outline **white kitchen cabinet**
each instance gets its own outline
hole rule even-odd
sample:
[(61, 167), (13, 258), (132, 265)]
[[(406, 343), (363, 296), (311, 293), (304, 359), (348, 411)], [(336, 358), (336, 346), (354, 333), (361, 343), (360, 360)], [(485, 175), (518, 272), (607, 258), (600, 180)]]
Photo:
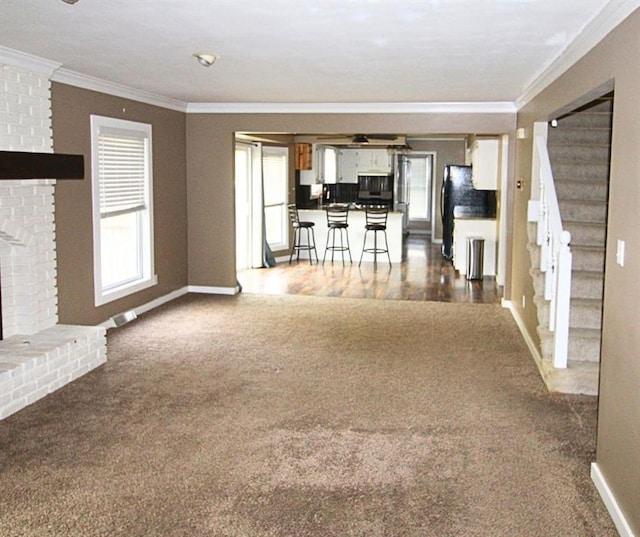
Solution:
[(496, 190), (498, 182), (499, 139), (477, 139), (473, 142), (471, 150), (472, 179), (475, 188), (481, 190)]
[(353, 150), (342, 150), (339, 152), (338, 171), (339, 182), (344, 183), (358, 183), (357, 156), (357, 151)]
[(392, 155), (385, 149), (366, 149), (366, 150), (357, 150), (357, 170), (359, 174), (378, 173), (391, 173), (392, 169)]
[(338, 154), (338, 181), (344, 183), (358, 183), (358, 174), (362, 175), (371, 174), (388, 174), (392, 173), (393, 157), (386, 149), (341, 149)]

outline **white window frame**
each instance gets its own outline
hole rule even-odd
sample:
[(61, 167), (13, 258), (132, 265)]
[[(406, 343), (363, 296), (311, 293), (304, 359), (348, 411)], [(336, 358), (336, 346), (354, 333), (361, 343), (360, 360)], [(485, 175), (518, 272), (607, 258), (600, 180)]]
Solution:
[[(94, 264), (94, 291), (95, 305), (99, 306), (130, 295), (157, 284), (154, 263), (153, 210), (152, 127), (148, 124), (95, 115), (91, 115), (91, 139), (93, 216)], [(127, 212), (137, 214), (139, 226), (138, 232), (140, 273), (137, 278), (107, 288), (103, 286), (102, 270), (101, 223), (102, 218), (101, 211), (99, 157), (99, 136), (107, 132), (138, 137), (144, 140), (145, 161), (143, 205)]]
[[(269, 246), (272, 251), (276, 251), (288, 249), (289, 243), (289, 227), (288, 204), (288, 192), (289, 174), (288, 157), (289, 153), (287, 147), (273, 146), (262, 146), (262, 163), (263, 175), (265, 172), (264, 158), (275, 157), (284, 161), (284, 171), (283, 175), (280, 179), (284, 182), (283, 186), (283, 198), (276, 203), (268, 205), (264, 201), (264, 207), (265, 211), (270, 208), (280, 207), (280, 224), (282, 232), (282, 236), (280, 242), (269, 242)], [(269, 187), (264, 184), (265, 191)]]

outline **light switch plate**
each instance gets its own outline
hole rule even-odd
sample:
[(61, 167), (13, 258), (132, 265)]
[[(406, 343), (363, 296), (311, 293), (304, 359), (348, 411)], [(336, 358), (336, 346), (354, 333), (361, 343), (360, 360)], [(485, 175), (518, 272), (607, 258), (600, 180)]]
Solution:
[(616, 260), (617, 264), (622, 267), (624, 266), (625, 250), (625, 241), (618, 239), (617, 241)]

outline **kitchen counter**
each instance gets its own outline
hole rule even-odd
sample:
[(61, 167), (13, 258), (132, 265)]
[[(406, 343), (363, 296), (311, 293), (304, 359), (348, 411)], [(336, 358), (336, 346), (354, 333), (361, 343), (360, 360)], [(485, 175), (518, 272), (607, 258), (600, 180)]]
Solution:
[[(349, 210), (348, 221), (349, 225), (348, 232), (351, 253), (354, 263), (358, 263), (362, 252), (365, 230), (365, 212), (364, 207), (356, 207)], [(390, 258), (392, 263), (400, 263), (402, 259), (402, 248), (403, 240), (402, 223), (403, 213), (390, 211), (387, 220), (387, 236)], [(327, 221), (325, 209), (299, 209), (299, 217), (301, 221), (310, 221), (315, 223), (315, 233), (318, 256), (321, 260), (324, 254), (327, 236)], [(363, 262), (373, 262), (373, 254), (366, 253), (363, 258)], [(373, 246), (373, 234), (369, 233), (367, 248)], [(378, 254), (378, 262), (387, 262), (385, 254)], [(341, 263), (340, 253), (336, 253), (334, 257), (334, 263), (337, 255)], [(308, 252), (301, 251), (301, 257)], [(380, 234), (377, 239), (381, 239)]]

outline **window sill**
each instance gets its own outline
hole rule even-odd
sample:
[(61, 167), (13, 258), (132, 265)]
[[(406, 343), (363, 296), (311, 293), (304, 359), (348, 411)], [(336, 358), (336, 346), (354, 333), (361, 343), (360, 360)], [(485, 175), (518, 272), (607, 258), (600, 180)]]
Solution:
[(137, 282), (120, 287), (106, 293), (96, 294), (95, 299), (95, 305), (100, 306), (131, 295), (154, 286), (158, 283), (157, 275), (153, 275), (152, 277), (146, 280)]

